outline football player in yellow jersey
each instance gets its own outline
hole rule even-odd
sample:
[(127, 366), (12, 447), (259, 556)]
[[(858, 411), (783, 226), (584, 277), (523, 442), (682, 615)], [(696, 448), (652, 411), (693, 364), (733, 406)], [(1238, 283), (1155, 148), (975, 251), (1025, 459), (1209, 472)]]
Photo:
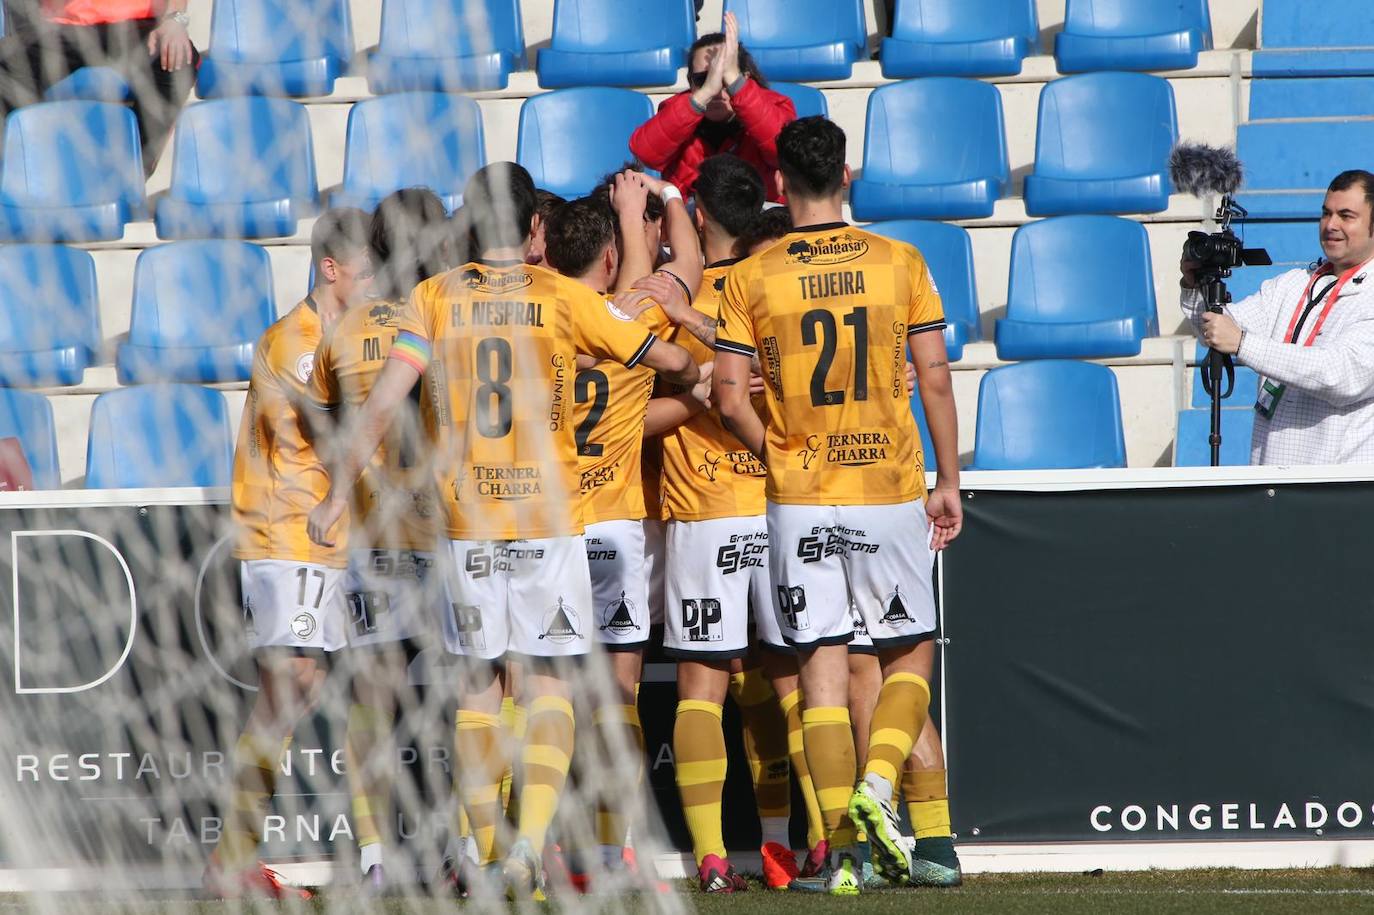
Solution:
[(349, 491), (382, 438), (393, 412), (423, 373), (426, 386), (421, 408), (432, 445), (447, 543), (445, 582), (458, 642), (449, 649), (471, 660), (461, 695), (458, 740), (460, 787), (475, 836), (493, 824), (499, 811), (499, 714), (502, 692), (495, 662), (510, 653), (522, 659), (522, 689), (528, 710), (519, 799), (518, 838), (506, 858), (504, 876), (514, 893), (537, 890), (543, 845), (566, 777), (573, 744), (572, 666), (557, 661), (585, 655), (593, 644), (591, 594), (581, 515), (572, 391), (577, 353), (652, 368), (677, 383), (695, 384), (698, 366), (682, 348), (660, 341), (637, 323), (619, 318), (604, 297), (543, 267), (524, 264), (535, 201), (533, 184), (523, 167), (504, 162), (487, 165), (471, 178), (465, 190), (465, 210), (481, 258), (418, 285), (406, 306), (386, 365), (355, 421), (328, 495), (310, 516), (311, 537), (327, 544), (346, 509)]
[[(417, 404), (408, 399), (397, 413), (383, 443), (354, 489), (350, 515), (349, 553), (344, 588), (349, 614), (353, 702), (348, 719), (349, 780), (353, 798), (355, 832), (366, 891), (377, 893), (386, 888), (382, 849), (390, 838), (393, 769), (397, 753), (392, 737), (398, 702), (407, 690), (407, 669), (418, 647), (415, 642), (429, 629), (438, 581), (428, 581), (438, 536), (432, 473), (423, 461)], [(325, 333), (317, 351), (310, 387), (311, 396), (326, 410), (361, 407), (384, 364), (395, 336), (400, 311), (416, 283), (451, 267), (447, 212), (438, 197), (427, 189), (409, 187), (381, 200), (371, 220), (370, 243), (375, 273), (371, 299), (349, 310)]]
[[(795, 227), (787, 237), (733, 269), (723, 292), (713, 393), (728, 428), (765, 463), (770, 570), (782, 632), (800, 653), (805, 751), (837, 863), (816, 882), (794, 886), (857, 895), (862, 879), (855, 847), (857, 824), (867, 834), (878, 870), (891, 881), (909, 882), (912, 858), (891, 805), (894, 787), (926, 719), (936, 617), (930, 580), (933, 554), (956, 536), (963, 521), (958, 490), (956, 416), (944, 344), (942, 307), (923, 260), (913, 247), (848, 226), (842, 219), (842, 193), (848, 181), (843, 130), (822, 117), (789, 123), (778, 136), (779, 190), (786, 196)], [(851, 605), (862, 615), (879, 655), (885, 679), (874, 711), (863, 779), (850, 793), (856, 760), (849, 717), (847, 643), (854, 637)], [(920, 446), (903, 376), (909, 348), (941, 470), (936, 490), (926, 494)], [(755, 412), (748, 397), (749, 364), (757, 353), (768, 383), (766, 424)]]
[(314, 705), (323, 676), (322, 656), (346, 645), (345, 618), (341, 586), (346, 557), (340, 549), (314, 544), (307, 535), (307, 515), (330, 484), (315, 451), (307, 390), (321, 333), (367, 293), (371, 272), (366, 240), (366, 216), (361, 211), (340, 209), (327, 212), (315, 223), (310, 244), (317, 282), (308, 297), (266, 331), (257, 343), (234, 461), (232, 508), (239, 535), (234, 555), (240, 560), (245, 619), (259, 674), (258, 695), (233, 753), (233, 793), (224, 820), (223, 833), (203, 876), (205, 891), (216, 897), (289, 894), (275, 874), (257, 861), (266, 807), (274, 791), (280, 756), (299, 719)]

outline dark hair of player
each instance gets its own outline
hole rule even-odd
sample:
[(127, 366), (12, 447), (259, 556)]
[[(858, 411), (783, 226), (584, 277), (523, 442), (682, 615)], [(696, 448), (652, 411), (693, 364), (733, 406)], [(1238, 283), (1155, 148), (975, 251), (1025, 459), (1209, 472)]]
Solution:
[(615, 217), (603, 199), (590, 195), (567, 203), (555, 210), (545, 230), (545, 258), (552, 267), (567, 276), (576, 277), (583, 275), (615, 240)]
[(557, 208), (567, 202), (566, 199), (553, 192), (537, 187), (535, 192), (536, 200), (536, 213), (546, 222)]
[(843, 185), (846, 139), (843, 129), (826, 118), (819, 115), (799, 119), (788, 124), (779, 133), (777, 144), (779, 169), (788, 181), (789, 193), (809, 199), (823, 199), (838, 193)]
[(1374, 209), (1374, 175), (1368, 171), (1359, 169), (1343, 171), (1333, 179), (1328, 187), (1328, 192), (1338, 192), (1347, 190), (1357, 184), (1361, 186), (1367, 203)]
[(454, 266), (448, 216), (441, 200), (430, 189), (417, 187), (399, 190), (385, 197), (379, 204), (371, 220), (370, 243), (374, 259), (374, 291), (383, 298), (397, 301), (408, 297), (415, 285)]
[[(743, 44), (739, 44), (738, 64), (741, 72), (747, 76), (763, 88), (768, 88), (769, 84), (761, 72), (755, 60)], [(721, 31), (700, 36), (691, 46), (687, 58), (687, 64), (690, 68), (697, 51), (703, 48), (718, 46), (724, 44), (725, 36)]]
[(739, 237), (758, 216), (766, 200), (766, 195), (762, 179), (754, 168), (742, 159), (732, 154), (719, 154), (708, 158), (701, 165), (694, 193), (697, 205), (703, 209), (706, 216), (732, 237)]
[[(626, 170), (645, 172), (645, 166), (637, 160), (628, 160), (619, 168), (602, 176), (592, 191), (592, 196), (602, 198), (610, 207), (610, 195), (616, 176)], [(665, 208), (661, 199), (656, 194), (649, 194), (646, 200), (645, 217), (646, 221), (658, 221), (663, 217)], [(618, 220), (615, 227), (619, 229)]]
[(793, 222), (789, 210), (783, 205), (762, 210), (744, 231), (737, 238), (734, 250), (735, 255), (742, 258), (750, 256), (760, 244), (781, 239), (793, 229)]
[(317, 219), (311, 232), (311, 251), (312, 265), (318, 270), (321, 261), (326, 257), (336, 260), (342, 260), (368, 247), (368, 229), (369, 217), (364, 211), (354, 208), (342, 207), (328, 210)]
[(488, 164), (473, 174), (465, 188), (463, 210), (471, 228), (476, 255), (480, 256), (493, 249), (520, 247), (528, 239), (536, 203), (535, 186), (527, 170), (515, 162), (503, 161)]

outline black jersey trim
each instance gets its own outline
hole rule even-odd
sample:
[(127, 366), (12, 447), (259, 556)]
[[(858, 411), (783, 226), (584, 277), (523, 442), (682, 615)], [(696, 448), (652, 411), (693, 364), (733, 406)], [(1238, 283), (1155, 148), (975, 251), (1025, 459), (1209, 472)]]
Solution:
[(817, 232), (851, 227), (848, 222), (842, 220), (835, 222), (825, 223), (794, 227), (788, 234), (790, 235), (799, 234), (809, 234)]
[(922, 324), (910, 326), (907, 331), (907, 335), (910, 336), (931, 331), (942, 330), (948, 325), (943, 319), (937, 321), (929, 322)]
[(715, 346), (716, 351), (730, 353), (744, 356), (752, 358), (756, 353), (755, 348), (746, 344), (723, 340), (718, 337)]
[(627, 368), (635, 368), (645, 356), (657, 338), (653, 333), (649, 333), (643, 342), (630, 359), (624, 363)]

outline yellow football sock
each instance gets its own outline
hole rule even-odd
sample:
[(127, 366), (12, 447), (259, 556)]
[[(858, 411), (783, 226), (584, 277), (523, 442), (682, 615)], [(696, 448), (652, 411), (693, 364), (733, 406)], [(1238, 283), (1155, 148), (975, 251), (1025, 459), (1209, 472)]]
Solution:
[(575, 722), (573, 708), (568, 700), (555, 696), (538, 696), (529, 704), (526, 731), (526, 740), (521, 757), (518, 833), (520, 838), (528, 840), (535, 854), (541, 854), (549, 826), (556, 812), (559, 796), (565, 784), (574, 747)]
[(392, 781), (390, 763), (394, 758), (390, 740), (394, 722), (392, 716), (381, 710), (355, 703), (350, 707), (347, 724), (346, 741), (348, 757), (348, 780), (351, 794), (356, 842), (360, 849), (382, 841), (380, 824), (387, 821)]
[(455, 750), (458, 763), (455, 770), (458, 787), (467, 816), (470, 833), (477, 849), (479, 864), (485, 865), (495, 860), (495, 847), (497, 826), (500, 815), (500, 797), (501, 775), (506, 768), (506, 753), (498, 715), (469, 710), (460, 709), (456, 716)]
[(849, 799), (853, 792), (855, 765), (854, 741), (848, 709), (843, 707), (818, 707), (803, 709), (802, 716), (805, 750), (823, 820), (825, 836), (833, 849), (856, 843), (856, 832), (847, 812)]
[(216, 854), (220, 866), (227, 872), (251, 867), (256, 860), (263, 822), (269, 802), (275, 790), (279, 762), (288, 741), (270, 739), (246, 732), (240, 736), (234, 751), (233, 791), (224, 821), (224, 829)]
[(722, 793), (727, 767), (727, 757), (722, 724), (722, 705), (700, 700), (680, 700), (677, 707), (673, 739), (673, 749), (676, 762), (675, 776), (682, 801), (685, 819), (692, 838), (696, 861), (699, 866), (707, 855), (725, 856), (721, 816)]
[(873, 715), (868, 744), (867, 764), (864, 771), (865, 777), (876, 774), (894, 788), (899, 784), (900, 774), (910, 754), (916, 738), (924, 726), (930, 698), (929, 686), (924, 679), (914, 674), (898, 672), (885, 677)]
[(794, 690), (785, 696), (779, 697), (779, 704), (785, 716), (787, 727), (788, 748), (792, 769), (797, 776), (806, 811), (808, 848), (815, 848), (825, 837), (823, 819), (805, 753), (801, 712), (801, 690)]
[[(598, 707), (593, 714), (594, 727), (598, 730), (601, 744), (608, 749), (624, 746), (625, 751), (632, 754), (631, 764), (635, 772), (634, 783), (637, 789), (642, 781), (643, 773), (643, 732), (637, 706), (633, 705)], [(624, 846), (627, 833), (627, 818), (623, 806), (614, 802), (606, 803), (603, 796), (603, 802), (598, 805), (597, 818), (598, 844), (604, 847), (613, 846)], [(619, 792), (613, 791), (610, 797), (620, 797)]]
[(947, 793), (946, 770), (942, 768), (929, 770), (907, 770), (903, 773), (902, 790), (913, 828), (915, 838), (921, 839), (951, 836), (951, 827)]
[(753, 781), (758, 814), (761, 820), (790, 817), (791, 792), (787, 719), (783, 714), (771, 684), (757, 668), (731, 676), (731, 694), (740, 709), (744, 727), (744, 746)]

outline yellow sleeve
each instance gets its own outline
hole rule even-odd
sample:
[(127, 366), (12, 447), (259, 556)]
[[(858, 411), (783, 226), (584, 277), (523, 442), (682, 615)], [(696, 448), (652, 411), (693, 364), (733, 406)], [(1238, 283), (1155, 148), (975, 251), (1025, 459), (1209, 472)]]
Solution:
[(314, 367), (307, 390), (308, 397), (317, 405), (328, 408), (338, 407), (342, 399), (331, 357), (332, 345), (335, 335), (331, 330), (322, 340), (316, 351)]
[(733, 269), (727, 275), (725, 285), (721, 296), (717, 329), (716, 350), (751, 357), (755, 355), (757, 347), (755, 332), (749, 306), (747, 270)]
[(577, 352), (599, 358), (613, 359), (629, 367), (637, 365), (657, 339), (642, 323), (624, 316), (617, 316), (610, 301), (579, 283), (567, 283), (563, 291), (571, 300), (575, 346)]
[(913, 252), (912, 264), (911, 297), (908, 310), (907, 330), (908, 336), (932, 330), (943, 330), (946, 324), (941, 300), (924, 259)]

